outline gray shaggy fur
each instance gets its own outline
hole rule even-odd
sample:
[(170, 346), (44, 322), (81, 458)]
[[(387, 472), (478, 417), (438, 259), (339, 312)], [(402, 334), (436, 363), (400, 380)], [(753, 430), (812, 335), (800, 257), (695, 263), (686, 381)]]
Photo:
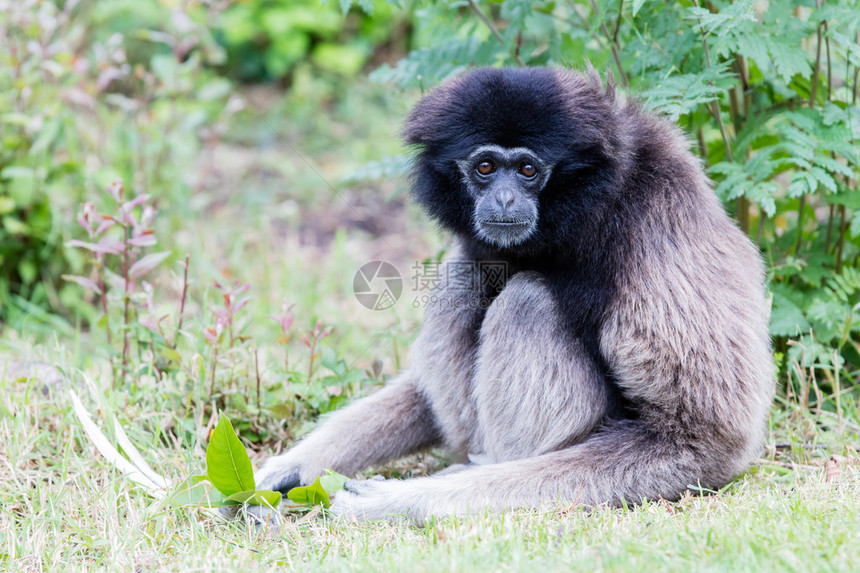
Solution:
[[(418, 524), (433, 516), (537, 506), (554, 500), (587, 505), (637, 503), (644, 499), (677, 499), (691, 483), (718, 489), (750, 463), (760, 449), (774, 387), (763, 266), (758, 251), (727, 216), (678, 128), (620, 101), (596, 77), (560, 70), (477, 70), (445, 83), (418, 104), (406, 127), (407, 141), (419, 146), (415, 194), (431, 215), (454, 233), (459, 246), (449, 259), (452, 275), (439, 288), (412, 353), (411, 367), (385, 388), (337, 413), (286, 454), (269, 459), (257, 475), (259, 487), (282, 489), (310, 482), (327, 468), (347, 474), (431, 446), (445, 446), (459, 459), (475, 461), (459, 471), (408, 480), (352, 481), (335, 497), (334, 512), (370, 519), (404, 516)], [(460, 162), (481, 145), (530, 148), (554, 166), (548, 185), (541, 190), (539, 227), (523, 244), (508, 248), (484, 244), (474, 233), (470, 216), (475, 204), (461, 184)], [(500, 293), (469, 287), (468, 266), (452, 264), (452, 260), (506, 260), (514, 272)]]

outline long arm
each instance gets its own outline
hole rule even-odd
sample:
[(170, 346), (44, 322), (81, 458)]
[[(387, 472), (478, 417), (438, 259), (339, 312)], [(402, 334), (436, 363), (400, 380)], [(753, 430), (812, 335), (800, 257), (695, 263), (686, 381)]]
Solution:
[(317, 429), (284, 454), (268, 459), (256, 474), (257, 488), (285, 491), (298, 485), (310, 483), (326, 469), (350, 475), (362, 469), (436, 444), (441, 439), (428, 405), (416, 386), (414, 378), (408, 371), (381, 390), (335, 413)]

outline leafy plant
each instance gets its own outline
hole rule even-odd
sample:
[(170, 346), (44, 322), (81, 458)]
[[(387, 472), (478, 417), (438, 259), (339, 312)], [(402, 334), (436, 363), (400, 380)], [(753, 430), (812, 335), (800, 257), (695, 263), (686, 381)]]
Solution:
[[(89, 241), (71, 240), (66, 245), (82, 249), (91, 255), (92, 272), (90, 277), (70, 275), (63, 275), (64, 279), (76, 283), (98, 295), (103, 312), (101, 325), (105, 330), (108, 344), (112, 344), (112, 333), (108, 304), (109, 294), (116, 294), (115, 298), (120, 308), (121, 364), (123, 372), (128, 371), (133, 325), (137, 324), (163, 336), (153, 317), (144, 314), (139, 323), (131, 314), (140, 315), (152, 309), (152, 286), (144, 281), (142, 285), (142, 292), (138, 292), (136, 283), (171, 255), (169, 251), (156, 252), (143, 255), (143, 249), (155, 246), (157, 242), (152, 226), (157, 212), (151, 203), (151, 197), (145, 193), (128, 199), (122, 181), (116, 181), (106, 188), (115, 203), (114, 213), (99, 213), (92, 203), (84, 203), (77, 217), (78, 223), (86, 231)], [(109, 257), (113, 257), (115, 265), (111, 268)]]
[(257, 490), (250, 459), (244, 447), (238, 438), (229, 419), (222, 414), (217, 425), (212, 432), (206, 452), (206, 475), (192, 479), (198, 483), (202, 479), (208, 480), (223, 497), (219, 504), (228, 505), (234, 504), (265, 505), (276, 509), (281, 500), (281, 493), (269, 490)]
[[(195, 10), (190, 5), (172, 12), (163, 10), (156, 1), (98, 3), (38, 1), (23, 3), (6, 3), (0, 6), (0, 34), (5, 48), (0, 55), (0, 283), (0, 320), (16, 325), (29, 316), (49, 320), (46, 310), (88, 323), (95, 318), (78, 285), (60, 280), (62, 274), (79, 275), (87, 262), (64, 246), (69, 239), (81, 237), (72, 217), (75, 205), (96, 195), (109, 183), (122, 178), (136, 195), (149, 194), (154, 200), (187, 197), (189, 188), (182, 170), (197, 153), (203, 139), (214, 142), (222, 128), (217, 122), (243, 107), (240, 99), (230, 98), (231, 83), (205, 67), (223, 56), (203, 21), (218, 11)], [(59, 321), (54, 316), (52, 330)]]
[(288, 77), (297, 67), (309, 64), (319, 71), (351, 77), (358, 73), (372, 54), (375, 47), (389, 40), (395, 28), (395, 13), (389, 3), (366, 0), (358, 3), (360, 10), (348, 13), (352, 2), (339, 2), (343, 15), (338, 13), (337, 3), (314, 0), (259, 0), (250, 2), (235, 3), (220, 16), (218, 23), (218, 36), (227, 51), (226, 69), (241, 80), (268, 80)]
[[(430, 1), (415, 12), (414, 50), (394, 65), (384, 65), (370, 75), (376, 81), (423, 89), (471, 65), (566, 65), (580, 68), (587, 61), (614, 74), (622, 88), (638, 96), (645, 105), (677, 122), (689, 134), (715, 182), (717, 192), (744, 231), (760, 245), (771, 266), (770, 287), (773, 294), (772, 328), (784, 381), (793, 377), (790, 361), (800, 357), (801, 348), (819, 348), (803, 361), (824, 366), (834, 364), (851, 381), (860, 367), (859, 334), (854, 319), (860, 295), (853, 282), (860, 255), (860, 220), (852, 216), (860, 206), (857, 171), (860, 167), (858, 85), (860, 62), (860, 9), (854, 1), (741, 1), (615, 2), (590, 0), (566, 2), (512, 0), (473, 2)], [(367, 173), (380, 170), (373, 164)]]

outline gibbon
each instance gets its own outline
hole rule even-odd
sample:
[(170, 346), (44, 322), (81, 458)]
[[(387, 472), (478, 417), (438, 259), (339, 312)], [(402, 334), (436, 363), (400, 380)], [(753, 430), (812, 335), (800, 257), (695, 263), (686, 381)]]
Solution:
[[(690, 484), (716, 490), (746, 468), (761, 448), (774, 387), (763, 265), (759, 251), (727, 215), (678, 127), (616, 97), (610, 80), (605, 88), (597, 74), (545, 68), (501, 69), (476, 69), (443, 83), (418, 102), (405, 124), (405, 142), (415, 147), (413, 196), (426, 212), (454, 236), (456, 247), (447, 259), (411, 356), (411, 366), (385, 387), (339, 411), (286, 453), (269, 459), (257, 474), (258, 487), (284, 491), (311, 482), (327, 468), (346, 474), (433, 446), (444, 447), (465, 464), (433, 476), (402, 480), (352, 480), (335, 498), (332, 511), (365, 519), (405, 517), (418, 525), (433, 516), (527, 507), (558, 501), (588, 505), (638, 503), (645, 499), (678, 499)], [(505, 277), (489, 276), (486, 263), (505, 265)]]

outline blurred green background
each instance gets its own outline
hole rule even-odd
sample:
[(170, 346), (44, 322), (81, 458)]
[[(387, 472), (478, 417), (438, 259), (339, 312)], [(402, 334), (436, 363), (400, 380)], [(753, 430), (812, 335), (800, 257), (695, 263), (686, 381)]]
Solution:
[[(397, 135), (406, 112), (423, 91), (470, 66), (552, 65), (584, 69), (588, 63), (613, 76), (621, 91), (682, 126), (714, 181), (716, 193), (768, 260), (775, 353), (783, 406), (838, 414), (857, 409), (856, 373), (860, 365), (860, 225), (857, 180), (860, 111), (857, 107), (860, 13), (855, 1), (688, 2), (624, 1), (454, 1), (184, 0), (28, 1), (0, 4), (0, 312), (2, 345), (13, 355), (45, 355), (47, 347), (61, 348), (66, 363), (82, 367), (106, 360), (118, 387), (152, 376), (153, 384), (174, 381), (173, 400), (189, 394), (246, 412), (249, 404), (298, 422), (332, 408), (364, 385), (378, 384), (398, 370), (420, 320), (420, 303), (406, 297), (388, 312), (368, 312), (351, 293), (353, 272), (366, 260), (389, 259), (408, 278), (415, 263), (439, 258), (449, 242), (417, 212), (405, 193), (408, 156)], [(93, 234), (94, 226), (122, 219), (122, 203), (105, 189), (114, 181), (124, 182), (124, 202), (141, 196), (135, 221)], [(247, 282), (248, 305), (229, 309), (223, 298)], [(136, 232), (145, 238), (116, 252), (95, 239), (122, 243)], [(332, 335), (314, 341), (318, 320)], [(94, 218), (93, 229), (80, 224), (87, 208)], [(148, 255), (146, 272), (129, 268)]]

